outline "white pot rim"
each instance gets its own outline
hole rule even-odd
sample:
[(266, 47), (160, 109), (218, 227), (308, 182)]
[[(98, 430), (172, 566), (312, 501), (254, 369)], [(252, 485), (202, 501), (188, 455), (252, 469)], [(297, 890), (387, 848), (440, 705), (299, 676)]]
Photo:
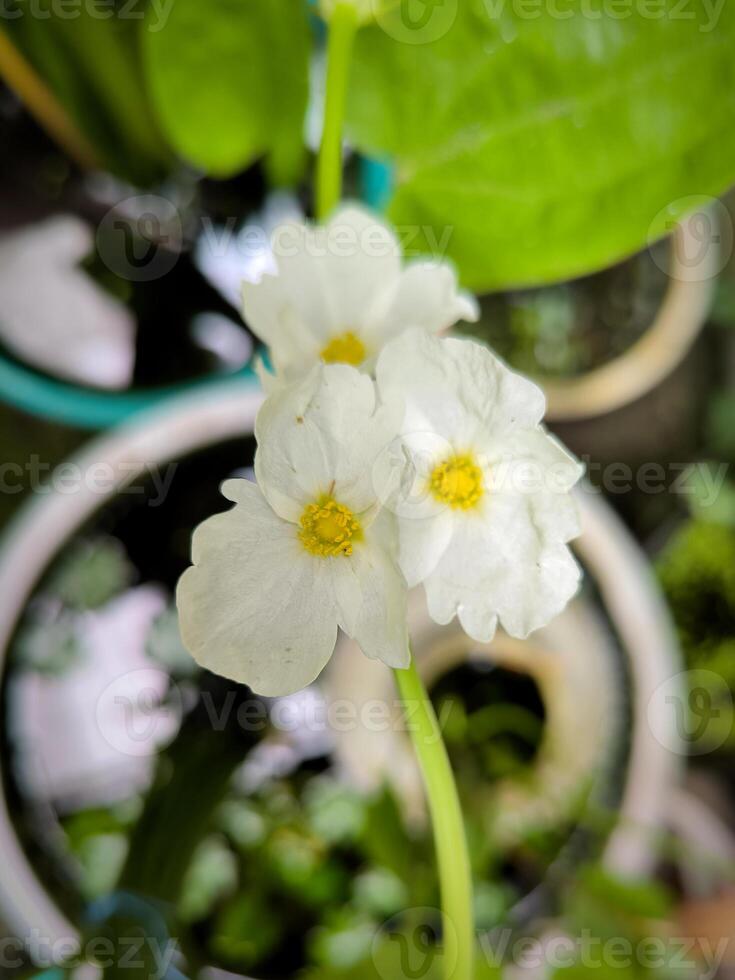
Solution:
[[(643, 336), (622, 354), (601, 366), (574, 378), (559, 380), (541, 376), (536, 378), (547, 396), (547, 420), (553, 422), (575, 421), (604, 415), (632, 403), (652, 390), (671, 374), (691, 348), (705, 323), (712, 306), (717, 276), (720, 270), (720, 250), (713, 235), (702, 261), (694, 271), (687, 257), (702, 247), (692, 222), (686, 220), (678, 225), (671, 239), (669, 285), (653, 323)], [(716, 211), (711, 207), (707, 212), (713, 223), (717, 221)]]

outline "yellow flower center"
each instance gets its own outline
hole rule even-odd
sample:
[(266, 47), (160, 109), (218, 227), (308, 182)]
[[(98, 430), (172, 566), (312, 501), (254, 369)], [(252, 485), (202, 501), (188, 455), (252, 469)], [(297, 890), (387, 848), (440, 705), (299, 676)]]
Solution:
[(353, 542), (359, 541), (362, 535), (362, 530), (359, 522), (349, 508), (339, 503), (330, 496), (326, 495), (305, 508), (300, 519), (299, 539), (306, 550), (319, 557), (329, 557), (341, 555), (350, 556), (353, 551)]
[(326, 363), (343, 363), (358, 366), (365, 360), (367, 352), (362, 340), (352, 331), (348, 330), (341, 334), (334, 336), (321, 351), (321, 360)]
[(456, 454), (435, 466), (429, 478), (429, 489), (437, 500), (453, 508), (467, 510), (477, 505), (484, 492), (482, 471), (471, 454)]

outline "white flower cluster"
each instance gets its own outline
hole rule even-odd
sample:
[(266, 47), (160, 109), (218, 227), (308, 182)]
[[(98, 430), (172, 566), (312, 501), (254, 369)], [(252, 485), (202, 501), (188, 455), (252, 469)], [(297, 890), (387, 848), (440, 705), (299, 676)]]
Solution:
[(406, 589), (424, 583), (430, 615), (443, 625), (457, 616), (464, 630), (479, 642), (491, 639), (499, 622), (512, 636), (523, 637), (558, 614), (578, 588), (580, 572), (566, 543), (580, 532), (570, 490), (581, 474), (581, 467), (540, 425), (546, 404), (539, 387), (507, 369), (489, 350), (470, 340), (435, 336), (460, 318), (476, 317), (476, 302), (458, 291), (453, 271), (444, 263), (422, 262), (402, 267), (399, 245), (388, 228), (361, 208), (341, 208), (326, 227), (290, 226), (291, 248), (275, 254), (278, 273), (243, 287), (246, 322), (268, 344), (275, 375), (267, 375), (268, 394), (256, 421), (255, 483), (240, 478), (226, 481), (221, 491), (236, 506), (205, 521), (193, 534), (192, 565), (180, 579), (177, 596), (183, 642), (201, 665), (268, 695), (288, 694), (307, 685), (320, 673), (334, 650), (338, 627), (356, 640), (366, 655), (401, 669), (409, 664), (406, 612)]

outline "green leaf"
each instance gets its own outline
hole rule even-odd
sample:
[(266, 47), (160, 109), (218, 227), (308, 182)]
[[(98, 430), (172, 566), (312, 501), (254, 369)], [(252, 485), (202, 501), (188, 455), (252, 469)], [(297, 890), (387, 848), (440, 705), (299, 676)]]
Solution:
[(96, 148), (107, 168), (122, 177), (142, 185), (154, 183), (165, 176), (173, 160), (150, 106), (144, 84), (139, 49), (142, 9), (137, 8), (126, 16), (110, 9), (101, 12), (93, 5), (77, 4), (71, 12), (49, 0), (37, 0), (37, 16), (33, 17), (19, 0), (7, 0), (9, 7), (7, 26), (10, 35)]
[(723, 277), (718, 281), (713, 311), (712, 312), (712, 320), (717, 324), (721, 326), (730, 328), (735, 327), (735, 280)]
[(152, 97), (162, 124), (173, 145), (184, 158), (216, 177), (230, 177), (264, 155), (275, 182), (286, 183), (298, 176), (303, 162), (302, 130), (308, 91), (309, 25), (303, 0), (176, 0), (164, 25), (154, 30), (154, 11), (149, 11), (150, 29), (143, 30), (143, 50)]
[(190, 677), (195, 675), (199, 669), (197, 664), (183, 645), (180, 634), (177, 609), (174, 603), (160, 613), (152, 622), (145, 643), (145, 648), (147, 656), (175, 676), (184, 677)]
[[(395, 190), (388, 212), (398, 226), (411, 226), (411, 248), (447, 252), (457, 263), (464, 283), (478, 290), (549, 282), (585, 274), (616, 262), (669, 231), (673, 221), (699, 203), (685, 200), (688, 195), (718, 195), (735, 180), (735, 5), (722, 3), (716, 19), (707, 0), (693, 0), (682, 18), (678, 0), (619, 1), (591, 0), (580, 9), (575, 0), (561, 0), (550, 7), (537, 0), (465, 0), (435, 7), (438, 27), (430, 43), (399, 43), (401, 3), (358, 36), (348, 112), (351, 135), (360, 151), (395, 160)], [(457, 11), (450, 27), (439, 20), (445, 6)]]
[(687, 493), (687, 502), (691, 513), (694, 518), (705, 522), (735, 528), (735, 485), (724, 480), (729, 467), (727, 463), (700, 462), (691, 466), (685, 476), (686, 480), (682, 487)]
[(715, 393), (712, 397), (707, 411), (706, 430), (706, 436), (712, 450), (716, 453), (726, 458), (735, 459), (735, 392), (726, 390)]
[(223, 898), (233, 893), (238, 883), (238, 869), (236, 857), (223, 840), (215, 835), (204, 840), (195, 851), (184, 879), (177, 909), (179, 916), (186, 922), (196, 922), (211, 914), (217, 903)]
[(25, 623), (18, 635), (13, 652), (17, 662), (28, 670), (51, 676), (61, 676), (82, 661), (84, 656), (84, 645), (77, 631), (77, 624), (71, 616), (63, 616), (54, 622), (31, 622)]
[(370, 803), (367, 809), (362, 844), (364, 850), (372, 862), (391, 871), (404, 883), (411, 883), (416, 871), (412, 844), (405, 827), (396, 797), (386, 784)]
[(617, 910), (633, 916), (649, 919), (662, 919), (669, 913), (673, 901), (671, 893), (665, 886), (655, 880), (643, 878), (633, 879), (626, 879), (614, 876), (598, 865), (591, 865), (582, 871), (580, 878), (583, 895), (587, 898), (595, 899), (612, 910)]

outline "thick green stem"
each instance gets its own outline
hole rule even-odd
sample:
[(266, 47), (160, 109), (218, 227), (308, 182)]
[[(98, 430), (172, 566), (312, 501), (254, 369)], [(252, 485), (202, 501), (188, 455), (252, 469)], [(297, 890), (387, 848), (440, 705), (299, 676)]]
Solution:
[(474, 934), (472, 882), (464, 824), (455, 782), (436, 714), (412, 657), (409, 669), (394, 671), (401, 698), (410, 709), (407, 713), (409, 729), (422, 773), (432, 822), (440, 881), (444, 939), (444, 973), (446, 980), (472, 980), (474, 967)]
[(357, 15), (353, 4), (338, 4), (329, 20), (326, 89), (323, 132), (317, 164), (316, 191), (316, 215), (319, 221), (324, 221), (340, 199), (342, 180), (342, 134), (350, 59), (357, 26)]

